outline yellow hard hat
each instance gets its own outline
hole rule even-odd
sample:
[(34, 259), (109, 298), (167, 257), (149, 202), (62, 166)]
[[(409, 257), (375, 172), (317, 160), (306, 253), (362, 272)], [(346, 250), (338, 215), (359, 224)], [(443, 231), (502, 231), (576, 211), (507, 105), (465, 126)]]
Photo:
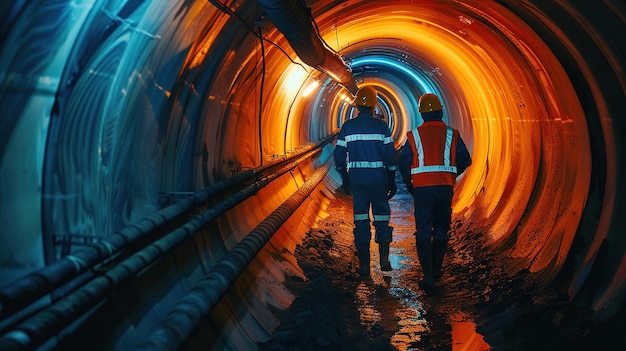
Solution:
[(420, 113), (438, 111), (442, 110), (443, 107), (439, 99), (436, 95), (431, 93), (428, 93), (421, 96), (419, 100), (419, 105), (418, 109)]
[(355, 103), (359, 106), (372, 107), (376, 105), (377, 99), (377, 94), (375, 89), (371, 86), (366, 86), (359, 89), (356, 94)]

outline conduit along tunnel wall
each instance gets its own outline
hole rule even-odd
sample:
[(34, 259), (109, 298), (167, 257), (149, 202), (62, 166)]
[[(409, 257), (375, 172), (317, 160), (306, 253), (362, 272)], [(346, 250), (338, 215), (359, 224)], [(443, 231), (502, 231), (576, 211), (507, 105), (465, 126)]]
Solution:
[[(597, 321), (608, 321), (623, 312), (626, 281), (623, 166), (625, 94), (623, 29), (626, 13), (622, 2), (456, 1), (307, 1), (267, 17), (278, 5), (270, 1), (99, 1), (17, 2), (0, 5), (2, 20), (0, 122), (1, 231), (0, 256), (2, 343), (13, 348), (52, 347), (104, 315), (114, 323), (91, 335), (109, 349), (134, 349), (165, 324), (180, 321), (177, 340), (188, 345), (205, 342), (217, 347), (246, 349), (267, 338), (279, 322), (269, 307), (287, 308), (295, 297), (283, 284), (286, 275), (305, 276), (292, 254), (316, 220), (321, 219), (341, 180), (332, 165), (333, 136), (354, 111), (349, 102), (355, 86), (372, 85), (379, 91), (379, 112), (389, 124), (397, 147), (403, 144), (406, 132), (420, 123), (416, 105), (419, 94), (431, 91), (442, 96), (446, 122), (459, 129), (472, 154), (473, 163), (456, 185), (453, 212), (462, 229), (486, 236), (485, 248), (507, 256), (510, 275), (525, 270), (539, 287), (558, 281), (567, 286), (570, 300), (592, 310)], [(207, 303), (178, 320), (174, 309), (199, 291)], [(293, 42), (312, 50), (319, 63), (308, 62)], [(311, 18), (288, 17), (300, 6), (309, 6)], [(351, 79), (336, 74), (342, 59)], [(265, 218), (278, 212), (280, 218), (266, 225)], [(300, 20), (300, 26), (288, 27), (290, 20)]]

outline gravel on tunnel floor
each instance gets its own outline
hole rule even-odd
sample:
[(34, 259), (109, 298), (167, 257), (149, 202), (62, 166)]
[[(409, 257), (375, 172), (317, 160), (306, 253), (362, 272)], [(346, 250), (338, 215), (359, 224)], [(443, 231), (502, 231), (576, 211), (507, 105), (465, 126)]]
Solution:
[(381, 272), (378, 262), (378, 245), (371, 240), (371, 277), (362, 279), (356, 271), (358, 261), (352, 240), (352, 210), (351, 197), (339, 191), (329, 205), (327, 217), (319, 221), (296, 249), (295, 256), (307, 279), (287, 277), (286, 286), (296, 297), (289, 309), (273, 311), (281, 322), (269, 341), (257, 343), (260, 351), (288, 350), (469, 350), (568, 350), (613, 349), (626, 343), (624, 317), (610, 323), (593, 322), (592, 313), (571, 304), (564, 289), (557, 287), (538, 287), (528, 284), (527, 271), (511, 275), (506, 273), (507, 262), (483, 247), (480, 233), (461, 232), (459, 223), (452, 223), (451, 237), (444, 264), (443, 277), (432, 292), (426, 293), (417, 286), (421, 273), (415, 247), (412, 197), (403, 189), (391, 200), (392, 216), (390, 223), (394, 228), (393, 239), (390, 250), (391, 272)]

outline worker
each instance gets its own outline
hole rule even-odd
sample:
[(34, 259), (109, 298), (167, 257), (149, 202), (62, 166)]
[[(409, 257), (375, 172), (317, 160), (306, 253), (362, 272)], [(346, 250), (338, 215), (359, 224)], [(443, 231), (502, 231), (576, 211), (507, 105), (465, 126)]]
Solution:
[(447, 125), (442, 121), (443, 107), (437, 95), (429, 93), (421, 96), (419, 100), (418, 109), (423, 120), (421, 125), (407, 133), (407, 139), (402, 148), (399, 160), (399, 168), (402, 179), (414, 200), (415, 235), (418, 258), (424, 275), (418, 284), (424, 290), (432, 289), (441, 276), (441, 270), (449, 239), (449, 231), (451, 222), (453, 190), (457, 177), (471, 165), (471, 157), (463, 140), (457, 130)]
[(397, 161), (394, 143), (387, 123), (383, 120), (374, 116), (375, 108), (377, 101), (377, 91), (371, 86), (365, 86), (357, 90), (355, 101), (358, 111), (357, 117), (346, 121), (343, 125), (339, 133), (334, 154), (336, 168), (344, 179), (348, 180), (353, 203), (354, 226), (353, 231), (355, 245), (359, 262), (358, 273), (362, 276), (370, 276), (370, 244), (371, 240), (370, 217), (370, 209), (373, 216), (372, 223), (375, 229), (375, 241), (379, 246), (380, 267), (383, 272), (393, 270), (389, 261), (389, 249), (392, 238), (393, 228), (389, 225), (390, 215), (389, 200), (395, 195), (397, 188), (395, 181), (395, 175), (397, 168)]

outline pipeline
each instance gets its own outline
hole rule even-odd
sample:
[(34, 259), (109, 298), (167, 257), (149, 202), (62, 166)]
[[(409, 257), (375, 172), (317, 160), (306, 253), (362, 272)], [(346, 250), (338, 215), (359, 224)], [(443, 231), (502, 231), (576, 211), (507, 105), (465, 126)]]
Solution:
[[(105, 299), (113, 294), (119, 288), (134, 278), (137, 273), (154, 263), (173, 249), (184, 240), (203, 228), (208, 223), (245, 200), (276, 179), (297, 167), (303, 161), (300, 159), (286, 166), (282, 169), (246, 187), (210, 209), (195, 217), (184, 225), (164, 236), (126, 259), (67, 295), (21, 322), (10, 331), (0, 338), (0, 350), (30, 350), (40, 345), (51, 338), (68, 325), (76, 320)], [(318, 148), (303, 153), (310, 156), (322, 150)], [(237, 249), (226, 257), (231, 257), (242, 249)], [(308, 189), (306, 182), (302, 188)], [(258, 238), (257, 233), (250, 238)], [(251, 239), (245, 240), (248, 246)], [(326, 172), (329, 166), (324, 166)], [(320, 171), (315, 173), (319, 177)], [(258, 228), (268, 224), (261, 224)]]
[(149, 216), (90, 246), (82, 248), (39, 270), (31, 273), (3, 287), (0, 293), (0, 318), (4, 318), (30, 304), (37, 299), (51, 292), (89, 269), (114, 257), (121, 252), (128, 246), (148, 236), (160, 226), (179, 218), (211, 197), (249, 179), (254, 176), (254, 172), (249, 171), (226, 179), (207, 188), (195, 194), (192, 198), (182, 199), (176, 203), (160, 210), (154, 214)]
[(350, 91), (354, 95), (358, 91), (352, 74), (340, 55), (333, 51), (324, 44), (323, 40), (314, 28), (312, 16), (310, 14), (310, 10), (303, 1), (259, 0), (259, 3), (276, 28), (284, 34), (291, 46), (302, 61), (308, 65), (318, 70), (323, 72)]
[(138, 350), (154, 350), (155, 348), (165, 350), (179, 350), (189, 338), (200, 323), (211, 311), (220, 299), (234, 283), (237, 278), (273, 235), (287, 220), (319, 184), (328, 171), (331, 159), (325, 165), (319, 168), (313, 176), (297, 191), (288, 198), (284, 203), (247, 235), (202, 279), (198, 283), (193, 289), (176, 304), (176, 308), (170, 312), (162, 322), (147, 338), (143, 343), (139, 345)]
[(196, 193), (192, 197), (183, 199), (131, 225), (126, 227), (91, 246), (82, 248), (37, 271), (28, 274), (4, 286), (0, 291), (0, 319), (4, 319), (19, 311), (42, 297), (83, 274), (92, 268), (113, 258), (130, 246), (152, 236), (153, 232), (166, 223), (170, 223), (191, 212), (205, 203), (212, 197), (218, 194), (250, 180), (258, 180), (263, 173), (284, 165), (295, 159), (310, 157), (312, 151), (319, 150), (335, 138), (337, 134), (333, 134), (315, 143), (308, 145), (292, 153), (288, 156), (274, 160), (266, 165), (255, 170), (244, 171), (212, 185)]

